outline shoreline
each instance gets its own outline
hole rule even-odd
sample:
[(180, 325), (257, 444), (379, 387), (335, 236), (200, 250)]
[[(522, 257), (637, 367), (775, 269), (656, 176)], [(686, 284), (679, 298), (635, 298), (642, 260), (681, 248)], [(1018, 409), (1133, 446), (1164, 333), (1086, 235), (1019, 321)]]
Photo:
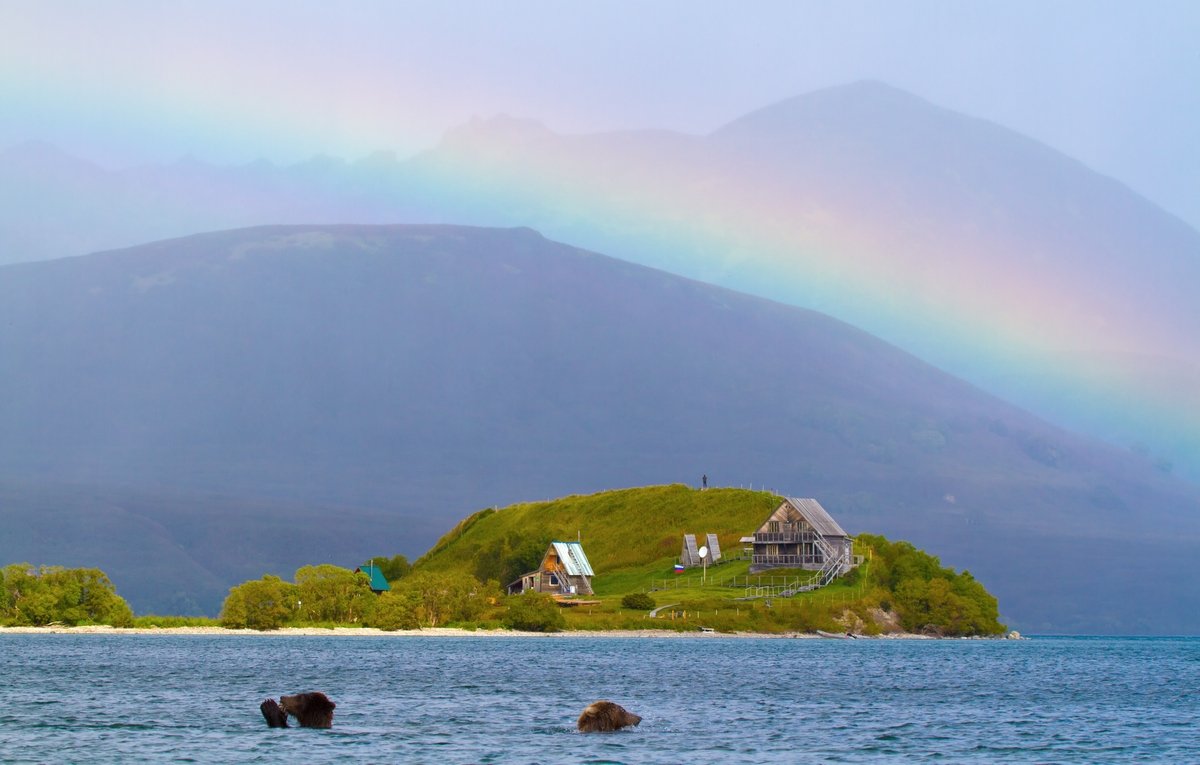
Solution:
[[(850, 639), (842, 636), (829, 637), (813, 633), (764, 633), (742, 632), (730, 633), (691, 631), (685, 632), (658, 629), (594, 631), (568, 631), (552, 633), (527, 632), (507, 630), (471, 630), (444, 627), (389, 631), (366, 627), (341, 627), (329, 628), (289, 627), (268, 631), (210, 627), (121, 628), (99, 625), (88, 626), (0, 627), (0, 636), (15, 634), (58, 635), (134, 635), (201, 636), (356, 637), (425, 638), (459, 637), (490, 638), (590, 639), (603, 638), (642, 639), (668, 638), (673, 639)], [(944, 640), (948, 639), (989, 640), (1005, 638), (941, 638), (909, 633), (872, 635), (855, 635), (853, 639), (866, 640)]]

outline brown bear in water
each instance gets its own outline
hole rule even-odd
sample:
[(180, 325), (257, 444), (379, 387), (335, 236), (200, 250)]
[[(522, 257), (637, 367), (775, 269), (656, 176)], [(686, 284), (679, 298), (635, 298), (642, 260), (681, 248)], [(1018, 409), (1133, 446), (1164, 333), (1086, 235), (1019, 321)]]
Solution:
[(332, 727), (333, 711), (337, 705), (322, 692), (309, 692), (280, 697), (278, 704), (272, 699), (268, 699), (260, 704), (260, 710), (270, 727), (288, 727), (287, 718), (289, 714), (296, 717), (301, 727), (328, 728)]
[(636, 726), (642, 721), (641, 717), (628, 711), (619, 705), (610, 701), (602, 700), (593, 703), (583, 710), (577, 722), (578, 729), (582, 732), (596, 732), (615, 731), (627, 726)]
[(332, 724), (334, 710), (336, 706), (323, 692), (309, 692), (288, 696), (281, 696), (279, 703), (283, 711), (296, 717), (301, 727), (330, 728)]

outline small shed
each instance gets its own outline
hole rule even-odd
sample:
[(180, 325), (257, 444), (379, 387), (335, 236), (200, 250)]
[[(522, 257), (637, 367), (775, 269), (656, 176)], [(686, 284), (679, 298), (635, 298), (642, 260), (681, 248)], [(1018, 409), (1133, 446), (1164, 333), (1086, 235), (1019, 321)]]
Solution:
[[(680, 563), (686, 568), (700, 567), (705, 564), (700, 555), (695, 534), (684, 534), (680, 557)], [(711, 565), (719, 562), (722, 556), (717, 535), (713, 533), (706, 533), (707, 564)]]
[(702, 561), (699, 555), (695, 534), (685, 534), (683, 538), (683, 543), (680, 556), (680, 562), (686, 568), (701, 567)]
[(390, 585), (379, 567), (374, 564), (368, 563), (355, 569), (355, 571), (366, 574), (370, 581), (369, 586), (373, 593), (380, 594), (390, 590)]
[(722, 555), (718, 538), (715, 533), (706, 533), (707, 546), (709, 551), (709, 559), (710, 563), (717, 563), (722, 559)]
[(852, 539), (815, 498), (786, 498), (753, 535), (753, 549), (750, 573), (757, 573), (770, 568), (795, 568), (820, 571), (834, 569), (838, 575), (848, 572), (853, 565)]
[(506, 587), (509, 594), (519, 594), (530, 590), (534, 591), (559, 595), (589, 595), (593, 593), (591, 582), (594, 572), (580, 542), (554, 542), (550, 544), (537, 570), (523, 575)]

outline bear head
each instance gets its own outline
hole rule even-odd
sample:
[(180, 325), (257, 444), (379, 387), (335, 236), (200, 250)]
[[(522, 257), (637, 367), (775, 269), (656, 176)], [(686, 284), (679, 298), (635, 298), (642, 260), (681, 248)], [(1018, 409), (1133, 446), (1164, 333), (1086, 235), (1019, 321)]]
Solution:
[(333, 720), (333, 712), (336, 706), (323, 692), (308, 692), (299, 694), (280, 696), (279, 705), (283, 711), (296, 717), (301, 727), (330, 728)]
[(629, 726), (636, 726), (643, 720), (640, 716), (628, 711), (621, 706), (611, 701), (602, 700), (593, 703), (583, 710), (577, 722), (578, 729), (582, 732), (597, 732), (614, 731)]

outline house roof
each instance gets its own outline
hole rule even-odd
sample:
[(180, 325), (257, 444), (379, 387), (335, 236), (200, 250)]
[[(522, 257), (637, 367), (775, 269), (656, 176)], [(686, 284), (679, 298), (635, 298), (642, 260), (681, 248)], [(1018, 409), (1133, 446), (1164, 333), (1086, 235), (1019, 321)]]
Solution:
[(821, 536), (840, 536), (844, 537), (849, 536), (820, 504), (816, 499), (808, 498), (795, 498), (789, 497), (786, 501), (792, 505)]
[(555, 550), (558, 558), (570, 576), (594, 576), (594, 573), (580, 543), (576, 542), (555, 542), (551, 543)]
[(357, 568), (356, 571), (367, 574), (370, 579), (370, 590), (377, 592), (390, 591), (390, 585), (382, 573), (379, 567), (373, 564), (366, 564)]

